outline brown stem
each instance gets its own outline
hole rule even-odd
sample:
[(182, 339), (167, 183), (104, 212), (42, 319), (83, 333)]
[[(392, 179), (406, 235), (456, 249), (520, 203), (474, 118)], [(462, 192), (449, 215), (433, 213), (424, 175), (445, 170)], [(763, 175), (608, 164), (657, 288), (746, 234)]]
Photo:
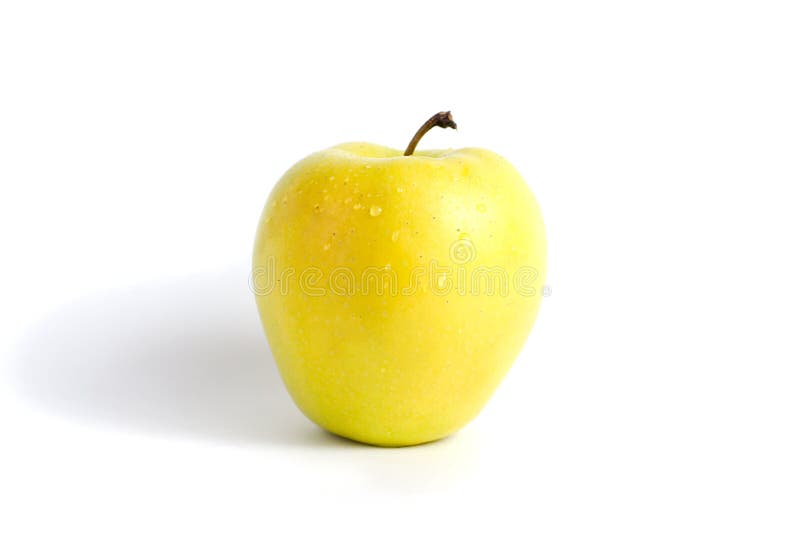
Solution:
[(434, 127), (451, 128), (456, 129), (457, 127), (450, 112), (440, 112), (434, 115), (422, 125), (411, 140), (404, 154), (404, 156), (412, 155), (419, 141), (428, 131)]

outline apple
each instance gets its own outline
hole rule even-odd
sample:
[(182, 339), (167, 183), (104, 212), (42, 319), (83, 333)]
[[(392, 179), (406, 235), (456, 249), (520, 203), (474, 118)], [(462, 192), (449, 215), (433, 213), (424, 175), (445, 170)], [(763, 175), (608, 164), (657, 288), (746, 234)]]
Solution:
[(415, 151), (418, 140), (433, 126), (456, 128), (449, 111), (435, 115), (418, 130), (405, 152), (368, 143), (345, 143), (310, 155), (290, 168), (272, 190), (258, 225), (251, 280), (265, 333), (284, 383), (298, 407), (310, 419), (330, 432), (361, 442), (383, 446), (406, 446), (437, 440), (458, 430), (478, 414), (511, 366), (533, 326), (541, 300), (546, 264), (545, 229), (538, 204), (525, 181), (509, 162), (491, 151), (477, 148)]

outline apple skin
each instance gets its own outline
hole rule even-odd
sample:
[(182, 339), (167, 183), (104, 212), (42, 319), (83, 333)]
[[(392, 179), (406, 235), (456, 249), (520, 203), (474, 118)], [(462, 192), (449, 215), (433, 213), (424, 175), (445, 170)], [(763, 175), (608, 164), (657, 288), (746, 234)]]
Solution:
[[(538, 204), (522, 177), (505, 159), (487, 150), (472, 148), (418, 152), (408, 157), (393, 149), (365, 143), (348, 143), (312, 154), (294, 165), (278, 182), (268, 200), (258, 227), (253, 260), (253, 286), (264, 329), (283, 381), (298, 407), (308, 418), (329, 431), (354, 440), (380, 446), (406, 446), (440, 439), (460, 429), (478, 414), (513, 363), (533, 325), (540, 303), (546, 268), (545, 229)], [(475, 272), (479, 268), (501, 268), (508, 276), (508, 292), (497, 282), (493, 292)], [(515, 273), (527, 273), (523, 291), (517, 288)], [(364, 272), (381, 273), (382, 284), (364, 278)], [(465, 272), (467, 283), (456, 287), (459, 269)], [(451, 274), (434, 274), (434, 268), (451, 268)], [(274, 274), (274, 288), (269, 287), (270, 268)]]

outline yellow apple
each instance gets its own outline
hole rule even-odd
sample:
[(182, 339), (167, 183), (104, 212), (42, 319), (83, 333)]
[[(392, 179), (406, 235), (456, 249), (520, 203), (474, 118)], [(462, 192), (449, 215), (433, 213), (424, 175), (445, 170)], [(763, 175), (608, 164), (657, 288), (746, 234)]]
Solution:
[(357, 441), (384, 446), (406, 446), (435, 440), (455, 432), (478, 414), (513, 363), (533, 325), (541, 299), (546, 265), (545, 230), (538, 205), (526, 182), (508, 161), (488, 150), (473, 148), (413, 152), (417, 141), (431, 126), (456, 126), (448, 112), (434, 115), (413, 139), (406, 152), (367, 143), (348, 143), (317, 152), (294, 165), (277, 183), (262, 214), (255, 243), (252, 286), (268, 341), (286, 387), (304, 415), (329, 431)]

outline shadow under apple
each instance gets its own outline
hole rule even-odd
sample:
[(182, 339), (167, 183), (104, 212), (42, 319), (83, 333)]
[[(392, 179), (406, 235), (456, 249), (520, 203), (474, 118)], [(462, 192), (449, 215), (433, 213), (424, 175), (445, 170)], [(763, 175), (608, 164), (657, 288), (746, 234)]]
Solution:
[(312, 453), (304, 458), (336, 481), (340, 470), (361, 472), (365, 484), (393, 492), (416, 492), (456, 483), (474, 467), (477, 452), (474, 439), (463, 435), (416, 447), (389, 449), (366, 446), (328, 433), (307, 420), (293, 404), (281, 380), (261, 328), (245, 270), (212, 275), (199, 275), (119, 289), (81, 299), (60, 309), (35, 326), (23, 340), (17, 363), (17, 385), (24, 397), (45, 410), (75, 421), (125, 430), (249, 445), (301, 447)]
[(77, 301), (57, 311), (33, 329), (24, 340), (18, 370), (22, 392), (49, 411), (95, 423), (161, 433), (181, 434), (221, 440), (299, 444), (332, 439), (316, 428), (294, 406), (282, 384), (259, 323), (245, 271), (198, 276), (116, 290)]

